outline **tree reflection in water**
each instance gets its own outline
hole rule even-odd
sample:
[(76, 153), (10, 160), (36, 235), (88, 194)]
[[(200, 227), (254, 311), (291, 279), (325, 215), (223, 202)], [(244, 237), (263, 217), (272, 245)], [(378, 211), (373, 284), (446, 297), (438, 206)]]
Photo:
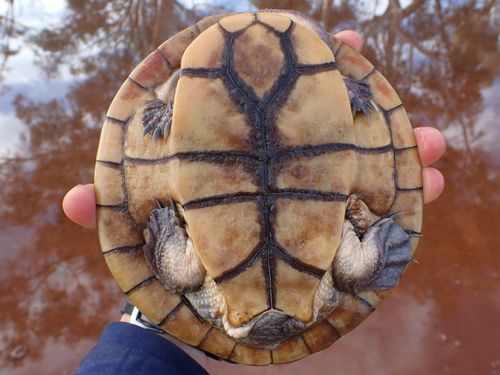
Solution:
[[(479, 216), (478, 209), (499, 205), (497, 166), (491, 163), (489, 154), (480, 145), (486, 135), (478, 120), (485, 109), (483, 93), (499, 76), (498, 30), (494, 1), (465, 1), (457, 2), (416, 0), (404, 7), (396, 0), (374, 7), (361, 5), (356, 1), (263, 0), (217, 3), (223, 5), (209, 6), (206, 2), (188, 1), (134, 0), (117, 2), (67, 0), (64, 21), (41, 30), (17, 23), (11, 3), (0, 20), (0, 70), (7, 75), (8, 59), (19, 51), (11, 47), (11, 39), (21, 40), (36, 56), (33, 66), (41, 68), (47, 80), (69, 70), (72, 83), (68, 92), (49, 101), (40, 101), (25, 93), (11, 98), (16, 115), (26, 126), (22, 139), (22, 151), (0, 160), (1, 202), (0, 214), (2, 251), (0, 257), (0, 307), (4, 313), (0, 315), (0, 367), (21, 369), (43, 357), (48, 343), (55, 341), (72, 346), (87, 338), (96, 339), (105, 321), (117, 316), (116, 309), (122, 297), (104, 266), (94, 233), (74, 226), (65, 219), (59, 207), (62, 196), (72, 185), (91, 180), (96, 147), (104, 114), (115, 92), (133, 67), (167, 37), (208, 14), (228, 12), (234, 9), (289, 8), (308, 13), (332, 31), (350, 27), (361, 31), (367, 41), (363, 52), (396, 87), (414, 123), (435, 125), (452, 136), (451, 150), (442, 164), (450, 188), (435, 208), (428, 222), (433, 222), (421, 247), (448, 254), (459, 265), (472, 260), (449, 250), (444, 239), (458, 229), (452, 226), (440, 232), (431, 228), (442, 226), (442, 218), (458, 205), (472, 213), (475, 223), (498, 221), (498, 214), (489, 210)], [(409, 276), (403, 285), (409, 297), (423, 300), (430, 295), (421, 291), (426, 288), (437, 300), (447, 293), (445, 276), (434, 276), (443, 265), (422, 251), (427, 267), (419, 267), (423, 275), (438, 280), (430, 285), (425, 279)], [(18, 346), (29, 348), (25, 361), (11, 358), (8, 354)], [(460, 310), (463, 301), (458, 297), (449, 303), (437, 306), (446, 315), (452, 307)], [(475, 249), (482, 261), (489, 256), (485, 249), (499, 241), (488, 236), (483, 248)], [(472, 282), (478, 291), (494, 287), (495, 278)], [(73, 367), (76, 358), (56, 359)], [(472, 261), (477, 271), (487, 272), (482, 263)], [(464, 218), (459, 225), (471, 225)], [(492, 255), (493, 267), (499, 257)], [(484, 236), (480, 228), (476, 236)]]

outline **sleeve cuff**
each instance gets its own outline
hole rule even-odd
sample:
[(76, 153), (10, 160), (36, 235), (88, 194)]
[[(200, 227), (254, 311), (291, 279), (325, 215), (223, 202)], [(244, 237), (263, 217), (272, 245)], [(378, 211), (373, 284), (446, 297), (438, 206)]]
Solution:
[(113, 374), (163, 374), (183, 375), (208, 374), (201, 366), (182, 350), (166, 339), (155, 333), (127, 323), (116, 322), (108, 325), (103, 332), (97, 344), (83, 360), (74, 373), (80, 375), (89, 375), (98, 374), (102, 375)]

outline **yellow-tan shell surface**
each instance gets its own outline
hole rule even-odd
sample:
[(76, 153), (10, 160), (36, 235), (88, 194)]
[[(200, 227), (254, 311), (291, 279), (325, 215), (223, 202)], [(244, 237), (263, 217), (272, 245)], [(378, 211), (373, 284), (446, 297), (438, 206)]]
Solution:
[[(397, 94), (383, 76), (363, 57), (334, 38), (328, 41), (284, 15), (272, 12), (210, 17), (170, 38), (142, 61), (120, 88), (109, 109), (102, 131), (95, 172), (99, 236), (105, 259), (119, 286), (147, 317), (178, 339), (230, 361), (256, 365), (291, 362), (325, 348), (360, 323), (389, 292), (383, 290), (343, 296), (339, 307), (299, 335), (288, 339), (273, 350), (254, 348), (231, 338), (218, 328), (198, 319), (180, 296), (167, 291), (153, 275), (142, 251), (144, 243), (143, 231), (156, 201), (175, 201), (184, 207), (186, 221), (199, 258), (224, 295), (231, 324), (239, 326), (272, 307), (307, 323), (313, 319), (313, 296), (322, 276), (330, 267), (341, 238), (347, 197), (356, 192), (378, 216), (397, 213), (396, 220), (409, 234), (420, 234), (422, 215), (421, 168), (409, 120)], [(162, 86), (174, 71), (181, 68), (182, 72), (176, 88), (171, 132), (168, 138), (153, 142), (150, 135), (143, 136), (142, 114), (146, 105), (161, 96)], [(343, 76), (364, 80), (371, 87), (376, 107), (369, 120), (362, 114), (352, 115)], [(413, 250), (418, 241), (412, 237)]]

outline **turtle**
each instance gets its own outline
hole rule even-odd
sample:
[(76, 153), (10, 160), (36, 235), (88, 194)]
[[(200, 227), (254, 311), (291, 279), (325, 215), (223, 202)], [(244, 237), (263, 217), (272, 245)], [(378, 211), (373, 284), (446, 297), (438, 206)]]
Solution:
[(105, 118), (96, 159), (95, 184), (99, 239), (105, 261), (122, 291), (149, 320), (168, 334), (215, 357), (235, 363), (261, 365), (292, 362), (326, 348), (359, 324), (394, 289), (412, 259), (421, 233), (423, 203), (421, 165), (410, 121), (397, 93), (379, 71), (361, 55), (325, 31), (318, 22), (297, 12), (282, 10), (265, 10), (210, 16), (171, 37), (152, 52), (131, 73), (114, 97)]

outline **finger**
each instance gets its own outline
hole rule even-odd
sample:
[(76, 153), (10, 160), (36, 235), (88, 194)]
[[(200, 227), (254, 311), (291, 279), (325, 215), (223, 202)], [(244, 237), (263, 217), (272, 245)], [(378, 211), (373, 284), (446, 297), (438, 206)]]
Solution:
[(423, 187), (424, 203), (429, 203), (435, 200), (440, 196), (444, 189), (445, 184), (443, 175), (439, 170), (429, 167), (423, 168)]
[(96, 219), (96, 211), (94, 187), (93, 183), (85, 185), (78, 185), (71, 189), (65, 196), (62, 203), (63, 210), (67, 217), (75, 223), (87, 228), (94, 228)]
[(430, 127), (421, 127), (415, 129), (414, 132), (416, 139), (418, 147), (419, 156), (423, 166), (426, 167), (438, 160), (442, 157), (446, 149), (446, 143), (445, 139), (440, 131), (434, 128)]
[(363, 44), (363, 40), (362, 36), (358, 33), (352, 30), (345, 30), (335, 34), (336, 38), (347, 44), (354, 49), (359, 52), (361, 51)]

